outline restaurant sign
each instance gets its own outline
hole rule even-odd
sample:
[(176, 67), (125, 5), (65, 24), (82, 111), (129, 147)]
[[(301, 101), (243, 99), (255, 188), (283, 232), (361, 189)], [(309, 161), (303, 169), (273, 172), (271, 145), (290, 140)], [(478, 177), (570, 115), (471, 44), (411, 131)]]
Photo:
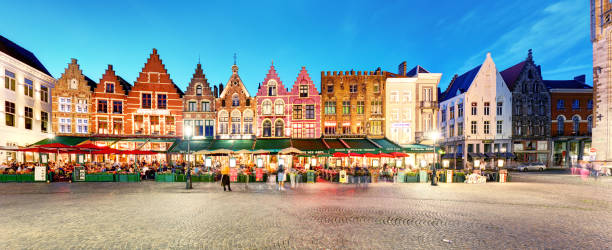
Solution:
[(136, 113), (138, 114), (147, 115), (170, 115), (170, 110), (164, 109), (137, 109)]

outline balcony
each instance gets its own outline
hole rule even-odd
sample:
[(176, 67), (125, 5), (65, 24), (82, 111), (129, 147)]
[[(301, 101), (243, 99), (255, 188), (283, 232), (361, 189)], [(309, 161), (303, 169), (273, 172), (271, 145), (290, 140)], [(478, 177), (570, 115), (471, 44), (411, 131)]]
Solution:
[(433, 109), (437, 109), (438, 105), (439, 104), (435, 101), (420, 101), (420, 106), (418, 107), (422, 108)]

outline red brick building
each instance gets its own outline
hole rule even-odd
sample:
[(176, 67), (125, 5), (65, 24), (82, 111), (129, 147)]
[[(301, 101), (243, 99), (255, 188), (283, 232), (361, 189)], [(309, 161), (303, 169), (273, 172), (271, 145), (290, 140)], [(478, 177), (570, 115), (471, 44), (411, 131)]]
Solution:
[(238, 66), (234, 64), (232, 67), (232, 74), (229, 80), (221, 92), (216, 100), (217, 120), (217, 137), (221, 139), (226, 139), (230, 138), (235, 139), (250, 139), (255, 137), (255, 121), (256, 101), (254, 97), (251, 97), (238, 74)]
[(589, 160), (591, 144), (591, 132), (593, 121), (593, 88), (585, 83), (585, 76), (584, 75), (573, 78), (573, 80), (543, 80), (551, 96), (551, 110), (552, 162), (552, 166), (562, 166), (567, 167), (577, 163), (577, 161), (582, 159)]
[(203, 138), (212, 138), (216, 132), (214, 131), (216, 116), (215, 97), (202, 68), (201, 64), (198, 63), (196, 69), (184, 95), (184, 125), (192, 127), (192, 135), (194, 139)]
[(151, 135), (157, 137), (177, 137), (182, 134), (183, 122), (183, 105), (182, 98), (183, 92), (173, 83), (155, 48), (143, 68), (128, 95), (124, 113), (125, 113), (124, 130), (126, 135)]
[(107, 135), (111, 134), (116, 135), (122, 135), (126, 134), (124, 108), (127, 104), (127, 97), (131, 87), (131, 85), (121, 77), (116, 75), (112, 65), (108, 65), (107, 69), (98, 83), (94, 91), (92, 98), (91, 120), (92, 126), (92, 135)]

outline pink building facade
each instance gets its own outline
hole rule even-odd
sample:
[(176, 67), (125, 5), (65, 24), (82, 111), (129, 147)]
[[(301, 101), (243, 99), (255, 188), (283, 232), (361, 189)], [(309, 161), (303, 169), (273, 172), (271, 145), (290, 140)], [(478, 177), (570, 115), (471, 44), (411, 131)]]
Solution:
[(290, 126), (291, 130), (290, 134), (292, 138), (319, 138), (321, 135), (321, 96), (306, 70), (305, 67), (302, 67), (289, 95), (290, 95), (289, 102), (291, 106)]
[(285, 138), (290, 136), (290, 124), (291, 110), (290, 95), (289, 93), (282, 83), (273, 65), (272, 64), (263, 82), (259, 87), (256, 95), (257, 105), (257, 137), (270, 138)]

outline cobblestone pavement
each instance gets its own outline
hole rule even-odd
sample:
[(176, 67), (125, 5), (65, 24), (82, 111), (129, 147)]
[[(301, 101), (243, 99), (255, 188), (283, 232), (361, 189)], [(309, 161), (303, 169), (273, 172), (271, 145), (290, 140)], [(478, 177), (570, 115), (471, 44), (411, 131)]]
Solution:
[(0, 249), (32, 248), (37, 249), (79, 248), (110, 249), (192, 248), (217, 249), (339, 249), (343, 248), (372, 249), (422, 248), (433, 249), (510, 249), (540, 248), (601, 249), (612, 248), (612, 191), (607, 186), (549, 183), (492, 183), (476, 185), (460, 184), (442, 184), (436, 188), (424, 183), (396, 184), (384, 183), (370, 184), (367, 188), (327, 183), (305, 184), (295, 190), (278, 191), (266, 184), (233, 185), (234, 192), (223, 192), (218, 184), (194, 183), (194, 190), (186, 191), (183, 183), (80, 183), (24, 184), (14, 183), (0, 184)]

